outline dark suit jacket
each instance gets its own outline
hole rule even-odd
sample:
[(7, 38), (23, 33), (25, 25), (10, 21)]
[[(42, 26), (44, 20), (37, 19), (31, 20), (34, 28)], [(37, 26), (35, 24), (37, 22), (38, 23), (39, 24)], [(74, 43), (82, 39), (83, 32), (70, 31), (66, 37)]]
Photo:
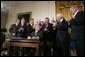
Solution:
[[(21, 37), (26, 38), (27, 34), (26, 36), (27, 32), (26, 34), (26, 25), (22, 26), (18, 26), (20, 27), (17, 29), (17, 37)], [(23, 32), (22, 29), (20, 32), (19, 29), (22, 28), (23, 28)]]
[(35, 32), (34, 30), (31, 34), (31, 37), (37, 37), (37, 36), (41, 39), (39, 40), (43, 40), (43, 32), (42, 31), (38, 31), (36, 35), (35, 36)]
[(12, 24), (9, 29), (9, 31), (13, 37), (12, 33), (15, 33), (15, 38), (17, 35), (17, 33), (19, 26), (17, 26), (14, 24)]
[(25, 26), (27, 27), (25, 28), (26, 32), (26, 37), (30, 36), (30, 35), (34, 30), (30, 24)]
[[(48, 23), (48, 27), (47, 28), (49, 32), (53, 30), (52, 24), (50, 23)], [(44, 23), (41, 29), (43, 31), (46, 27), (46, 25)]]
[[(68, 32), (68, 24), (66, 20), (65, 19), (60, 23), (59, 24), (57, 27), (57, 31), (56, 40), (56, 47), (58, 51), (57, 50), (58, 54), (61, 53), (62, 53), (62, 56), (66, 56), (68, 52), (66, 51), (68, 51), (69, 41), (69, 36), (70, 36)], [(61, 51), (63, 52), (58, 52)]]
[(52, 41), (53, 37), (52, 39), (52, 34), (53, 28), (51, 23), (48, 23), (48, 28), (47, 26), (48, 31), (44, 31), (45, 27), (46, 29), (46, 24), (43, 25), (41, 29), (43, 32), (45, 42), (46, 41)]
[(71, 19), (70, 22), (71, 25), (84, 25), (84, 11), (81, 11), (77, 13), (74, 19)]
[(63, 41), (61, 42), (65, 41), (68, 41), (69, 37), (68, 28), (68, 23), (65, 19), (58, 25), (57, 30), (56, 40), (59, 41)]
[(71, 28), (71, 39), (74, 40), (84, 40), (84, 11), (81, 11), (77, 13), (75, 17), (75, 18), (70, 20)]

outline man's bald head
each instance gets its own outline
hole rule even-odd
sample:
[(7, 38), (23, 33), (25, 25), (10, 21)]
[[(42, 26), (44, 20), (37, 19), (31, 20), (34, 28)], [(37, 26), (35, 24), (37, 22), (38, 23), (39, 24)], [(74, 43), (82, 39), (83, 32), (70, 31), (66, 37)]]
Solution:
[(58, 21), (59, 20), (63, 18), (63, 17), (62, 13), (57, 13), (56, 17)]

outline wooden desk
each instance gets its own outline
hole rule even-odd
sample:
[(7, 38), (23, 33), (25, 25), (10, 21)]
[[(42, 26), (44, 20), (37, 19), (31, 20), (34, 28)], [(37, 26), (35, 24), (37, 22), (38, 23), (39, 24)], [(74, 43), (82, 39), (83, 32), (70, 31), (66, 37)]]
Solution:
[[(35, 56), (40, 56), (41, 55), (41, 51), (40, 50), (42, 50), (40, 49), (40, 41), (39, 40), (29, 39), (28, 41), (27, 39), (13, 40), (11, 39), (11, 40), (9, 40), (9, 43), (10, 43), (10, 47), (12, 46), (19, 46), (19, 47), (31, 47), (31, 48), (36, 48)], [(9, 52), (12, 52), (9, 50)], [(10, 49), (10, 48), (9, 48)]]

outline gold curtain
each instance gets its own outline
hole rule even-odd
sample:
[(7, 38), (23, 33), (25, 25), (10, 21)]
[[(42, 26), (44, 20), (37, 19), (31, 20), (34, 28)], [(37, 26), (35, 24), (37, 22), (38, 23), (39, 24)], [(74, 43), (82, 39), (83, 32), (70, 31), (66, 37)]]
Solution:
[(72, 15), (71, 14), (69, 9), (71, 4), (74, 3), (76, 3), (80, 10), (84, 10), (84, 1), (56, 1), (55, 4), (56, 9), (55, 7), (56, 10), (56, 15), (57, 13), (57, 12), (61, 12), (64, 16), (67, 21), (69, 21), (70, 20)]

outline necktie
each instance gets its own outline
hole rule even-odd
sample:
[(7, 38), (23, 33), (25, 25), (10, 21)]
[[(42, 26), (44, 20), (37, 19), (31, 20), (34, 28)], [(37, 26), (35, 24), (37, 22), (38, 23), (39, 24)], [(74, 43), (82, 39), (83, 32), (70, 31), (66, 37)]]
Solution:
[(37, 36), (37, 32), (35, 30), (35, 36)]

